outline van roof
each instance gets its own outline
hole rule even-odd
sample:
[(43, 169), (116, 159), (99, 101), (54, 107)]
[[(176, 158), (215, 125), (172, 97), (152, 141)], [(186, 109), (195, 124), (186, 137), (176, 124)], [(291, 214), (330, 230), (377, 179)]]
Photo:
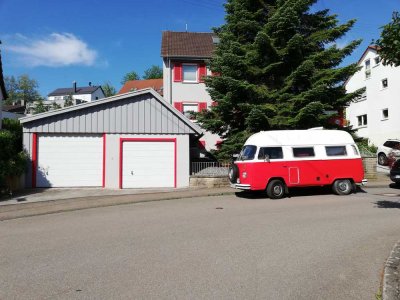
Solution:
[(286, 130), (266, 131), (262, 131), (252, 135), (246, 141), (245, 145), (268, 146), (279, 146), (286, 145), (295, 146), (318, 145), (333, 145), (354, 144), (354, 140), (350, 134), (344, 131), (336, 130), (326, 130), (318, 129), (316, 130)]

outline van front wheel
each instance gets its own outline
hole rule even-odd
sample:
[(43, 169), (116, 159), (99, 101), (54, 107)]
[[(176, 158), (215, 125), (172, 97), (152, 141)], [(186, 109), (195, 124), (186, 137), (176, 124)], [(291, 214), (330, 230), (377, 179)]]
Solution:
[(333, 188), (333, 192), (338, 195), (349, 195), (353, 190), (353, 186), (352, 182), (348, 179), (339, 179), (335, 181), (332, 187)]
[(278, 179), (273, 179), (275, 180), (271, 180), (268, 185), (266, 190), (267, 196), (271, 199), (280, 199), (284, 197), (285, 193), (285, 183)]

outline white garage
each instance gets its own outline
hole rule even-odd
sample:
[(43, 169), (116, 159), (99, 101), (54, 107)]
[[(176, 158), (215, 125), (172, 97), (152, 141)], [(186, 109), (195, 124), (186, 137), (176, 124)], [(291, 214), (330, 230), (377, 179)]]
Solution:
[(201, 129), (168, 103), (152, 89), (145, 89), (70, 107), (22, 118), (24, 148), (31, 158), (26, 177), (26, 187), (95, 187), (118, 188), (177, 188), (189, 186), (190, 155), (189, 150), (190, 144), (196, 142), (202, 134)]
[(37, 142), (37, 163), (38, 167), (36, 179), (36, 187), (74, 187), (78, 186), (93, 187), (102, 187), (103, 163), (103, 136), (95, 135), (39, 135)]

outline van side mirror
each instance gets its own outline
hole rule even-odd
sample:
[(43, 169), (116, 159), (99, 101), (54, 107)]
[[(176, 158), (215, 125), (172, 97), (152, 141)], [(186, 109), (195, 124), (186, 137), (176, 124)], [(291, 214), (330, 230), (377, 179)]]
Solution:
[(267, 153), (264, 157), (264, 162), (270, 162), (270, 158), (268, 154)]

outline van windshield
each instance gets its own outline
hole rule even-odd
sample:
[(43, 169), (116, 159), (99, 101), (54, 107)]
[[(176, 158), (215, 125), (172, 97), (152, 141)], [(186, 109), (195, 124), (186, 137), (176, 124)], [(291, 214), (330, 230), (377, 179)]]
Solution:
[(254, 159), (257, 148), (256, 146), (252, 145), (247, 145), (243, 147), (239, 157), (238, 160), (243, 160), (241, 161), (250, 160)]

